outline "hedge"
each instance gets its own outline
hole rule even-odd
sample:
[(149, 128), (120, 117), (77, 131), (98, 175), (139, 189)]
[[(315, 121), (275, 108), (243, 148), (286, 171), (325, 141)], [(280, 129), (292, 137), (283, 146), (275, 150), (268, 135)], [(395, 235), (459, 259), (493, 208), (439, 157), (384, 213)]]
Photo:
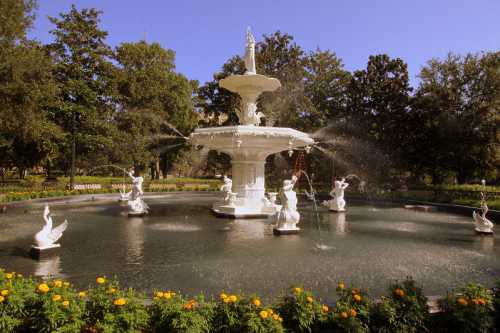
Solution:
[(372, 299), (365, 289), (349, 286), (343, 282), (339, 282), (336, 289), (336, 303), (325, 304), (310, 291), (298, 286), (291, 288), (273, 302), (266, 305), (258, 295), (243, 295), (222, 291), (217, 298), (207, 298), (202, 295), (191, 297), (172, 290), (154, 290), (148, 295), (136, 291), (130, 288), (121, 288), (118, 281), (98, 276), (93, 284), (84, 290), (77, 290), (70, 282), (56, 279), (42, 281), (0, 269), (0, 332), (9, 332), (181, 332), (185, 333), (232, 332), (264, 333), (271, 332), (440, 332), (494, 332), (500, 321), (500, 292), (472, 283), (450, 292), (440, 300), (441, 313), (433, 314), (429, 313), (428, 300), (423, 294), (421, 286), (411, 279), (393, 283), (387, 289), (387, 294), (376, 300)]

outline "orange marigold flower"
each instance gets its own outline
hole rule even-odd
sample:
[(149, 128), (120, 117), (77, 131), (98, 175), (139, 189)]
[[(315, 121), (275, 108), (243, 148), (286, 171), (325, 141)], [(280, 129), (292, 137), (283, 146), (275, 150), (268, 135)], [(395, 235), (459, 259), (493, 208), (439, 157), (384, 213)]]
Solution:
[(42, 293), (46, 293), (50, 290), (49, 286), (45, 283), (41, 283), (43, 284), (38, 285), (37, 290), (38, 288), (38, 291)]
[(68, 300), (66, 300), (62, 302), (62, 305), (66, 307), (68, 307), (70, 303)]
[(362, 297), (360, 295), (356, 294), (353, 296), (353, 298), (354, 300), (359, 303), (360, 301), (361, 303)]
[(457, 299), (457, 303), (462, 306), (464, 306), (468, 305), (468, 303), (466, 299), (462, 297), (461, 297)]
[(313, 303), (314, 299), (313, 301), (313, 297), (309, 296), (306, 298), (306, 299), (308, 303)]
[(404, 290), (400, 289), (401, 288), (396, 288), (394, 292), (396, 296), (400, 297), (404, 297), (405, 295), (405, 294)]
[(117, 299), (112, 303), (117, 306), (122, 306), (126, 304), (127, 303), (126, 299), (122, 298), (119, 298)]
[(327, 305), (323, 305), (322, 308), (323, 313), (327, 313), (329, 311), (329, 307)]
[(293, 289), (294, 293), (299, 294), (303, 291), (303, 289), (299, 287), (296, 287)]
[(227, 294), (223, 293), (221, 293), (219, 297), (220, 297), (221, 300), (223, 300), (227, 298), (228, 297)]
[(487, 301), (481, 298), (479, 298), (478, 301), (479, 305), (486, 305), (487, 302), (485, 302)]
[(62, 297), (60, 297), (62, 296), (57, 294), (52, 297), (52, 301), (56, 302), (60, 301)]
[(263, 310), (259, 312), (259, 316), (263, 319), (266, 319), (268, 317), (269, 313), (267, 311)]
[(273, 313), (272, 318), (277, 321), (279, 320), (279, 315), (275, 314), (274, 315)]
[(352, 288), (352, 291), (351, 291), (353, 295), (355, 294), (359, 294), (360, 293), (360, 289), (358, 288)]
[(348, 318), (348, 316), (347, 312), (341, 312), (340, 315), (340, 317), (344, 319)]
[(228, 298), (229, 302), (235, 303), (237, 300), (237, 296), (235, 295), (230, 295)]
[(54, 286), (55, 287), (62, 287), (63, 284), (61, 280), (56, 280), (53, 282)]
[(356, 317), (357, 313), (358, 312), (354, 309), (351, 309), (350, 314), (351, 317)]
[(154, 296), (155, 294), (155, 298), (156, 297), (160, 298), (164, 296), (164, 293), (160, 291), (161, 292), (155, 292)]
[(259, 307), (261, 306), (261, 301), (258, 299), (254, 299), (252, 302), (254, 306)]
[(104, 284), (106, 281), (107, 280), (103, 277), (97, 277), (96, 280), (97, 283), (100, 284)]

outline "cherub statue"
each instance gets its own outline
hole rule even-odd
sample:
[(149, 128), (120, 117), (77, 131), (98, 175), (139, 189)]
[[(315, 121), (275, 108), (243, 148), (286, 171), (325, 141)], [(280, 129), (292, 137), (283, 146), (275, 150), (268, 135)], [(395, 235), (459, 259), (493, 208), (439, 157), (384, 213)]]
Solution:
[(41, 249), (54, 247), (55, 246), (60, 246), (57, 244), (55, 244), (61, 237), (63, 233), (66, 229), (68, 225), (67, 220), (55, 228), (53, 228), (53, 221), (50, 212), (49, 206), (45, 205), (43, 216), (45, 223), (44, 227), (34, 236), (35, 246)]
[(345, 178), (340, 178), (342, 179), (335, 180), (334, 183), (334, 188), (331, 190), (330, 195), (332, 196), (332, 200), (329, 201), (329, 209), (333, 211), (341, 212), (345, 211), (345, 207), (346, 203), (344, 197), (344, 190), (350, 185), (346, 182)]
[(224, 174), (223, 180), (224, 184), (220, 187), (220, 190), (225, 194), (224, 201), (228, 203), (232, 192), (232, 180), (228, 177), (225, 175)]
[(129, 175), (132, 180), (132, 189), (128, 196), (129, 197), (128, 206), (131, 208), (132, 214), (143, 214), (147, 213), (149, 208), (147, 204), (144, 202), (143, 197), (144, 191), (143, 193), (142, 185), (144, 180), (143, 177), (135, 177), (131, 171), (128, 175)]
[(299, 223), (300, 215), (297, 210), (297, 199), (296, 192), (292, 190), (298, 179), (294, 174), (290, 180), (284, 180), (282, 188), (279, 194), (282, 206), (281, 211), (277, 213), (276, 217), (277, 230), (280, 231), (286, 230), (287, 231), (300, 230), (295, 226)]

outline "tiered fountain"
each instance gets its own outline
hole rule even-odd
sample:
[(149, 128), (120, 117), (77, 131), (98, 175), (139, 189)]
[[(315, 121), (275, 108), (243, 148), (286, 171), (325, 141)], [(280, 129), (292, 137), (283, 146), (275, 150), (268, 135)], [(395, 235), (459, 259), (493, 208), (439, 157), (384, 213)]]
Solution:
[(206, 149), (222, 152), (229, 155), (232, 160), (232, 188), (224, 200), (214, 203), (212, 209), (217, 215), (241, 218), (246, 217), (259, 217), (274, 215), (281, 207), (274, 203), (276, 193), (269, 194), (269, 200), (265, 195), (265, 162), (267, 157), (272, 154), (287, 150), (291, 152), (295, 149), (311, 146), (315, 141), (305, 133), (290, 128), (268, 127), (259, 126), (260, 118), (264, 116), (261, 112), (257, 112), (257, 99), (261, 93), (276, 91), (282, 84), (276, 79), (257, 74), (255, 64), (255, 40), (251, 32), (247, 31), (247, 40), (245, 54), (245, 63), (246, 71), (244, 75), (232, 75), (220, 81), (219, 86), (240, 95), (242, 100), (240, 109), (236, 111), (241, 125), (223, 127), (201, 128), (195, 130), (190, 137), (191, 143), (196, 146), (202, 146)]

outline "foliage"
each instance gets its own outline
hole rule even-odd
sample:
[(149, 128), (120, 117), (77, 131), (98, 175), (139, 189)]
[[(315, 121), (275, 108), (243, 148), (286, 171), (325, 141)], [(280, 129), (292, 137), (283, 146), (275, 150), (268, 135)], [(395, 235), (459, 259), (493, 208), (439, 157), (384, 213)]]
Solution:
[(322, 306), (314, 297), (310, 291), (306, 291), (301, 287), (293, 287), (292, 292), (282, 297), (277, 306), (277, 312), (283, 317), (285, 329), (295, 332), (311, 332), (315, 325), (315, 323), (324, 317)]
[(90, 327), (95, 327), (98, 331), (103, 333), (124, 332), (131, 332), (138, 331), (147, 327), (149, 322), (149, 315), (144, 306), (144, 296), (131, 289), (124, 290), (120, 288), (117, 281), (109, 281), (104, 277), (98, 277), (96, 280), (97, 286), (90, 288), (86, 294), (86, 321)]
[(207, 333), (211, 331), (211, 322), (213, 315), (213, 304), (206, 302), (203, 296), (195, 297), (197, 298), (187, 299), (176, 293), (171, 291), (154, 291), (153, 303), (150, 309), (151, 317), (152, 332), (192, 333)]
[(386, 297), (382, 297), (380, 303), (374, 303), (370, 311), (370, 327), (378, 332), (423, 332), (427, 331), (428, 312), (427, 299), (422, 292), (422, 288), (418, 286), (415, 281), (408, 279), (401, 282), (397, 282), (390, 286)]
[(494, 311), (493, 296), (491, 291), (478, 284), (470, 283), (468, 285), (452, 293), (450, 293), (440, 302), (443, 310), (440, 331), (445, 332), (461, 332), (465, 333), (474, 332), (488, 332), (493, 328), (494, 322)]
[(2, 269), (0, 269), (0, 323), (0, 331), (5, 332), (10, 332), (21, 328), (30, 314), (28, 311), (28, 304), (31, 303), (35, 295), (35, 285), (32, 279), (25, 279), (21, 275), (14, 272), (6, 272)]

